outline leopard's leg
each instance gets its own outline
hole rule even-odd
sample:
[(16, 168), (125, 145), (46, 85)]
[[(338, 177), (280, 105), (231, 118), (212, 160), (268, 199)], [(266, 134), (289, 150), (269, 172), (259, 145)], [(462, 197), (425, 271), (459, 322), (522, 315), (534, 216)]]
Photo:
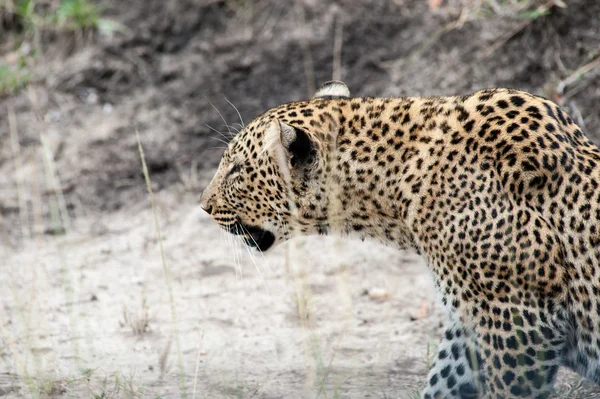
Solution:
[[(562, 365), (570, 368), (582, 376), (600, 385), (600, 337), (597, 331), (600, 326), (600, 304), (595, 301), (580, 301), (571, 301), (571, 305), (567, 315), (566, 344), (562, 354)], [(587, 288), (575, 285), (570, 289), (581, 297), (583, 293), (587, 292)]]
[(490, 306), (490, 311), (479, 313), (475, 329), (483, 363), (483, 371), (486, 377), (485, 383), (486, 399), (515, 398), (549, 398), (554, 383), (557, 371), (561, 361), (561, 354), (565, 343), (564, 334), (553, 320), (555, 315), (545, 309), (540, 309), (535, 306), (527, 306), (493, 302)]
[(482, 365), (481, 358), (470, 336), (458, 318), (451, 316), (446, 325), (438, 349), (427, 377), (427, 384), (422, 394), (423, 399), (472, 399), (479, 398), (483, 390), (483, 378), (479, 370)]

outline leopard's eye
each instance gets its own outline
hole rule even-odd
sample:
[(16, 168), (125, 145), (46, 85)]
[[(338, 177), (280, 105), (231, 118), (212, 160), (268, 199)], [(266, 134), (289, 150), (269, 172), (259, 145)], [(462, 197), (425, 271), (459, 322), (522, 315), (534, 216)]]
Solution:
[(236, 176), (234, 175), (239, 175), (240, 171), (241, 173), (242, 168), (241, 164), (234, 164), (227, 174), (227, 178), (231, 178)]

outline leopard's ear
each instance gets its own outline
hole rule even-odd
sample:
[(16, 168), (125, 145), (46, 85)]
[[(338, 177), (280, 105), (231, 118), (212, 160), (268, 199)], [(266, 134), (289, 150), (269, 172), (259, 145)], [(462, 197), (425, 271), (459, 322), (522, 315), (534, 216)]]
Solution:
[(291, 158), (290, 161), (292, 167), (294, 167), (307, 164), (313, 161), (315, 155), (314, 146), (308, 135), (304, 130), (290, 126), (280, 121), (282, 142), (288, 153)]
[(329, 81), (324, 84), (321, 87), (315, 94), (313, 98), (335, 99), (344, 98), (350, 98), (350, 92), (346, 84), (340, 81)]
[(272, 120), (266, 130), (266, 139), (265, 150), (270, 152), (274, 150), (280, 160), (286, 159), (291, 167), (296, 167), (311, 162), (315, 154), (314, 145), (306, 132), (301, 129), (296, 128), (278, 120)]

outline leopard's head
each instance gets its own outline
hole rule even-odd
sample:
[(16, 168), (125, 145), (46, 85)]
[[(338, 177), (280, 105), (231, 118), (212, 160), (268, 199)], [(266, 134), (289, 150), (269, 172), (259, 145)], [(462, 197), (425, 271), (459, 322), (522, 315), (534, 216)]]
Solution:
[(347, 87), (342, 82), (327, 82), (311, 100), (291, 103), (271, 109), (251, 122), (232, 138), (220, 162), (217, 172), (201, 196), (200, 205), (221, 227), (230, 233), (241, 236), (247, 245), (265, 251), (273, 246), (290, 238), (295, 234), (313, 234), (326, 233), (329, 201), (328, 184), (328, 174), (331, 170), (328, 161), (339, 122), (334, 110), (336, 101), (350, 96)]

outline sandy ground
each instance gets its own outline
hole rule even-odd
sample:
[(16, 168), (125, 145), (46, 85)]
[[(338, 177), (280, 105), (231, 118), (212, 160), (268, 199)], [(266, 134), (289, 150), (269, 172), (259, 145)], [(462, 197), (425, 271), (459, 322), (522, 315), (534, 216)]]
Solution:
[[(163, 192), (157, 199), (168, 279), (165, 275), (152, 211), (147, 205), (137, 212), (120, 212), (92, 223), (79, 222), (67, 236), (43, 237), (28, 244), (18, 253), (1, 254), (8, 260), (0, 287), (3, 311), (0, 317), (2, 360), (0, 371), (0, 393), (8, 398), (19, 397), (164, 397), (226, 398), (231, 397), (285, 398), (318, 397), (371, 398), (415, 398), (426, 374), (428, 359), (435, 347), (443, 317), (438, 307), (429, 274), (420, 258), (372, 243), (347, 242), (333, 238), (297, 239), (263, 256), (249, 253), (231, 240), (193, 205), (193, 198)], [(557, 390), (591, 397), (592, 391), (583, 390), (576, 376), (563, 375)]]
[[(237, 113), (224, 98), (233, 101), (245, 121), (277, 104), (306, 97), (337, 72), (354, 94), (379, 96), (463, 94), (485, 87), (513, 86), (555, 99), (577, 120), (592, 139), (600, 143), (600, 68), (582, 69), (597, 62), (600, 51), (600, 1), (570, 0), (567, 8), (552, 7), (542, 18), (515, 18), (515, 10), (464, 9), (462, 1), (447, 1), (438, 9), (429, 8), (435, 1), (297, 1), (293, 7), (280, 1), (103, 0), (104, 15), (128, 27), (127, 34), (78, 42), (66, 35), (42, 34), (45, 52), (38, 58), (32, 85), (13, 96), (0, 98), (0, 397), (145, 398), (416, 398), (425, 380), (429, 359), (435, 349), (443, 319), (426, 265), (419, 257), (366, 242), (348, 242), (333, 238), (300, 238), (265, 255), (251, 254), (200, 212), (197, 202), (223, 151), (212, 128), (225, 130), (216, 107), (230, 124), (238, 121)], [(600, 397), (599, 389), (564, 371), (560, 375), (556, 396), (562, 398)], [(146, 189), (135, 133), (141, 136), (152, 181), (166, 264), (165, 273), (151, 202)], [(11, 58), (18, 34), (0, 42), (0, 61)]]
[[(0, 386), (9, 397), (17, 397), (31, 386), (52, 387), (53, 393), (71, 393), (76, 397), (96, 394), (119, 398), (130, 390), (144, 397), (177, 397), (184, 388), (191, 397), (252, 397), (405, 397), (410, 397), (426, 373), (427, 353), (434, 348), (441, 318), (426, 270), (419, 258), (372, 244), (313, 238), (296, 240), (264, 256), (251, 254), (228, 238), (194, 206), (177, 207), (178, 199), (166, 193), (157, 199), (160, 214), (170, 283), (165, 278), (151, 210), (145, 208), (133, 217), (128, 212), (88, 225), (78, 225), (74, 233), (28, 245), (21, 253), (8, 256), (8, 279), (2, 279), (1, 291), (10, 294), (3, 297), (2, 331), (5, 362)], [(90, 241), (89, 229), (104, 230)]]
[[(419, 257), (367, 242), (349, 242), (333, 238), (299, 238), (277, 248), (265, 256), (250, 252), (229, 238), (194, 205), (194, 197), (163, 191), (156, 200), (167, 268), (165, 274), (152, 210), (146, 202), (140, 209), (75, 223), (66, 236), (40, 236), (23, 246), (20, 252), (4, 251), (0, 324), (0, 395), (8, 398), (33, 397), (116, 398), (141, 397), (254, 398), (416, 398), (426, 376), (428, 360), (435, 349), (443, 316), (438, 306), (426, 266)], [(597, 397), (600, 391), (569, 373), (562, 373), (557, 389), (557, 397), (580, 398)]]

